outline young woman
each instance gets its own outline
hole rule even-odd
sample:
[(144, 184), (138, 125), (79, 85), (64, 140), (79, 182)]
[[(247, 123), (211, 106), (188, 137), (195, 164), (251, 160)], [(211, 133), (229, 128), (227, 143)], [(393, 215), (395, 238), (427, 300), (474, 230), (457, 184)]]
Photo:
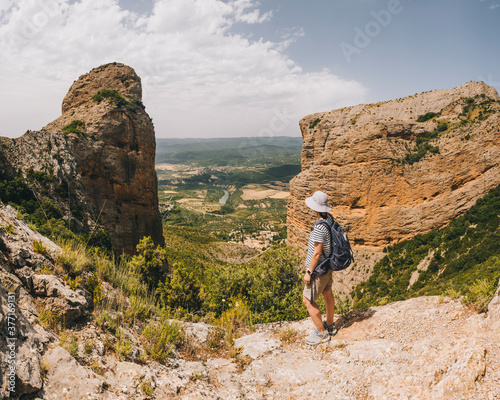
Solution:
[[(306, 271), (303, 279), (305, 284), (303, 295), (303, 301), (314, 324), (316, 329), (312, 335), (306, 339), (306, 344), (314, 346), (326, 342), (330, 341), (330, 335), (334, 335), (337, 331), (334, 322), (334, 314), (335, 302), (332, 290), (333, 279), (332, 278), (332, 269), (322, 276), (316, 276), (311, 283), (311, 275), (317, 265), (329, 255), (331, 251), (331, 245), (330, 234), (327, 227), (323, 224), (316, 223), (312, 230), (310, 235), (306, 263)], [(333, 217), (328, 213), (331, 209), (328, 203), (328, 199), (326, 194), (320, 191), (316, 191), (313, 195), (305, 200), (306, 205), (312, 210), (316, 212), (317, 221), (325, 220), (330, 226), (333, 222)], [(322, 314), (316, 302), (320, 294), (323, 294), (326, 308), (326, 321), (322, 322)]]

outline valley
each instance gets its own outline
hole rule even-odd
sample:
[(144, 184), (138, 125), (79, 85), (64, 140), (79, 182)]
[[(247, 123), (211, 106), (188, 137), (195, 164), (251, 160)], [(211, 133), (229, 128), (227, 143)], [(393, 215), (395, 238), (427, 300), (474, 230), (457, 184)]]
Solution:
[(300, 138), (276, 137), (261, 139), (252, 144), (252, 138), (230, 139), (229, 143), (220, 139), (171, 139), (159, 139), (157, 144), (156, 169), (158, 180), (158, 195), (161, 215), (164, 223), (173, 226), (185, 226), (194, 227), (220, 240), (232, 243), (239, 243), (258, 250), (263, 250), (286, 239), (286, 210), (290, 179), (300, 172), (300, 154), (302, 142)]

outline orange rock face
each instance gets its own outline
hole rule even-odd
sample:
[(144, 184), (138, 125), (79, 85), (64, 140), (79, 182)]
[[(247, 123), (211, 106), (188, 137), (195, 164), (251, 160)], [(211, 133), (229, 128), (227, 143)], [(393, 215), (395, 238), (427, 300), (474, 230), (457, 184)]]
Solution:
[(309, 232), (315, 218), (314, 213), (305, 206), (304, 199), (319, 189), (328, 194), (334, 217), (344, 226), (352, 242), (356, 245), (380, 247), (444, 226), (452, 219), (470, 208), (477, 200), (500, 183), (500, 98), (495, 90), (483, 83), (471, 82), (455, 89), (433, 91), (382, 103), (356, 106), (307, 116), (300, 121), (303, 140), (302, 172), (291, 181), (291, 195), (288, 206), (288, 243), (306, 249)]
[[(30, 170), (47, 172), (55, 178), (52, 189), (52, 197), (65, 212), (69, 224), (83, 232), (88, 232), (100, 226), (110, 233), (114, 248), (117, 252), (134, 253), (136, 245), (143, 236), (151, 236), (155, 243), (163, 245), (162, 225), (158, 207), (157, 180), (154, 161), (155, 155), (155, 134), (153, 125), (141, 102), (142, 90), (141, 81), (132, 68), (122, 64), (112, 63), (94, 69), (74, 82), (64, 100), (62, 116), (38, 132), (29, 132), (18, 139), (6, 141), (7, 151), (4, 151), (13, 170), (19, 170), (25, 173)], [(108, 94), (99, 98), (92, 97), (104, 89)], [(59, 198), (55, 193), (64, 193)]]

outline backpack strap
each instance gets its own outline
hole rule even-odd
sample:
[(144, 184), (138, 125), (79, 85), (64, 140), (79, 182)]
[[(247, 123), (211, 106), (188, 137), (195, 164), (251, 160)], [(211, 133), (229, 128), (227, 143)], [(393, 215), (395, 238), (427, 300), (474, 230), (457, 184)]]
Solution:
[(333, 251), (333, 240), (331, 232), (331, 229), (333, 225), (335, 222), (332, 216), (332, 221), (333, 221), (332, 225), (329, 224), (327, 220), (323, 219), (318, 220), (315, 224), (314, 227), (321, 225), (325, 226), (327, 229), (328, 235), (330, 239), (330, 253), (327, 257), (323, 251), (323, 248), (322, 250), (322, 254), (325, 258), (329, 258), (331, 255)]

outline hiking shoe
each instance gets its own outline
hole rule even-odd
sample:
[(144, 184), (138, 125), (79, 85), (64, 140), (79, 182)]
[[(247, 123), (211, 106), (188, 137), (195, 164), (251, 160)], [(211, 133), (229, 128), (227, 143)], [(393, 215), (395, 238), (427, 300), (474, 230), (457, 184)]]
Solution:
[(305, 339), (306, 344), (313, 346), (319, 345), (319, 344), (328, 342), (331, 339), (329, 333), (325, 329), (325, 331), (322, 335), (316, 328), (314, 332), (310, 337), (309, 337)]
[(327, 330), (330, 336), (331, 336), (335, 335), (338, 331), (338, 329), (336, 327), (334, 321), (331, 325), (327, 325), (326, 321), (323, 321), (323, 325), (325, 329), (326, 330)]

